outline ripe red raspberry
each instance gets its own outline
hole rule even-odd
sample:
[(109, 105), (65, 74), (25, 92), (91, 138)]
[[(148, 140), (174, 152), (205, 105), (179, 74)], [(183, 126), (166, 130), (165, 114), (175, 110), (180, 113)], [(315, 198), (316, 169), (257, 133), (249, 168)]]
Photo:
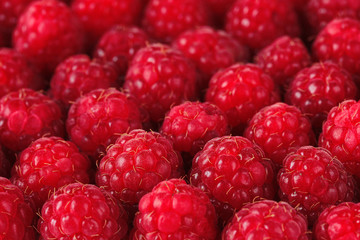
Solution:
[(183, 175), (182, 160), (178, 152), (174, 151), (172, 142), (157, 132), (148, 132), (138, 129), (130, 131), (128, 134), (123, 134), (117, 139), (115, 144), (108, 149), (106, 154), (101, 160), (96, 178), (97, 185), (111, 192), (116, 197), (123, 202), (133, 204), (138, 204), (141, 197), (152, 190), (155, 185), (164, 180), (172, 178), (178, 178)]
[(251, 64), (236, 64), (216, 73), (209, 82), (209, 87), (206, 93), (206, 101), (213, 103), (226, 113), (230, 126), (234, 128), (233, 131), (236, 135), (240, 135), (245, 127), (247, 121), (251, 119), (253, 115), (265, 106), (272, 104), (278, 101), (280, 97), (272, 79), (258, 66)]
[(277, 84), (285, 86), (295, 76), (297, 72), (311, 64), (311, 59), (307, 49), (303, 43), (299, 38), (292, 38), (288, 36), (283, 36), (278, 38), (268, 46), (263, 49), (255, 56), (254, 61), (259, 66), (263, 69), (265, 73), (269, 74)]
[(87, 183), (90, 181), (89, 175), (90, 163), (89, 159), (84, 154), (80, 153), (75, 144), (58, 137), (43, 137), (33, 142), (24, 150), (22, 152), (15, 163), (12, 174), (11, 181), (22, 190), (23, 190), (25, 194), (31, 198), (38, 208), (40, 208), (56, 190), (68, 184), (76, 182)]
[(185, 102), (185, 103), (175, 106), (166, 114), (164, 121), (161, 127), (161, 133), (169, 137), (174, 143), (174, 149), (183, 153), (187, 153), (191, 160), (195, 154), (202, 149), (206, 142), (216, 137), (220, 137), (229, 134), (229, 127), (227, 122), (227, 118), (223, 111), (218, 108), (217, 106), (207, 102), (202, 103), (200, 102)]
[(193, 100), (197, 94), (196, 87), (197, 81), (197, 77), (195, 68), (190, 61), (178, 51), (166, 45), (160, 44), (153, 44), (139, 50), (134, 57), (129, 67), (124, 84), (124, 89), (128, 91), (138, 99), (142, 107), (149, 112), (150, 117), (152, 121), (159, 121), (164, 118), (165, 113), (174, 105), (177, 105), (186, 100)]
[(70, 107), (66, 124), (67, 132), (71, 140), (83, 151), (89, 155), (97, 159), (104, 153), (107, 146), (115, 142), (119, 135), (119, 134), (128, 132), (133, 129), (142, 128), (141, 117), (141, 113), (135, 100), (131, 96), (112, 88), (107, 89), (100, 89), (94, 90), (77, 99), (75, 103)]
[(318, 144), (319, 146), (327, 149), (342, 162), (348, 171), (358, 177), (360, 177), (360, 143), (359, 138), (360, 124), (360, 102), (356, 102), (355, 100), (346, 100), (331, 109), (326, 120), (323, 125)]
[(186, 184), (184, 180), (177, 179), (173, 179), (168, 181), (164, 181), (155, 186), (153, 190), (141, 199), (139, 205), (139, 212), (136, 216), (134, 222), (136, 231), (133, 240), (138, 239), (166, 239), (215, 240), (217, 233), (217, 218), (214, 208), (206, 194), (199, 189)]
[(178, 35), (187, 30), (197, 26), (210, 25), (210, 20), (209, 10), (203, 0), (150, 0), (147, 6), (146, 5), (143, 21), (143, 26), (150, 36), (161, 42), (170, 42), (175, 39)]
[(341, 240), (354, 240), (360, 238), (360, 228), (359, 224), (358, 217), (360, 213), (360, 203), (346, 202), (340, 204), (336, 206), (334, 205), (329, 207), (323, 211), (319, 217), (316, 225), (314, 228), (314, 239), (319, 240), (334, 240), (332, 239)]
[(331, 60), (339, 65), (344, 68), (352, 74), (356, 75), (360, 75), (360, 58), (358, 57), (360, 54), (360, 21), (353, 19), (346, 18), (342, 19), (336, 19), (332, 21), (318, 34), (312, 47), (313, 53), (316, 59), (323, 62), (327, 60)]
[(277, 202), (270, 200), (263, 200), (258, 202), (248, 204), (238, 211), (222, 232), (222, 240), (253, 239), (264, 239), (283, 240), (287, 239), (296, 240), (306, 240), (310, 239), (307, 234), (307, 222), (303, 215), (300, 214), (286, 202)]
[(88, 40), (91, 45), (95, 44), (102, 35), (108, 30), (112, 27), (117, 24), (129, 25), (133, 25), (137, 23), (141, 9), (141, 0), (73, 0), (71, 7), (82, 23), (87, 33)]
[(58, 65), (50, 82), (50, 94), (54, 99), (58, 100), (68, 107), (79, 97), (95, 89), (104, 88), (115, 87), (119, 85), (118, 80), (118, 73), (114, 64), (108, 62), (104, 62), (98, 59), (94, 59), (92, 60), (86, 55), (81, 54), (70, 57)]
[(56, 0), (42, 0), (31, 3), (21, 16), (13, 34), (13, 47), (22, 54), (46, 75), (51, 75), (57, 65), (66, 58), (83, 50), (84, 46), (84, 38), (82, 29), (80, 23), (68, 6), (63, 3)]
[(246, 62), (249, 57), (249, 53), (247, 48), (239, 43), (230, 35), (224, 31), (220, 30), (216, 30), (210, 27), (206, 26), (204, 27), (200, 27), (193, 30), (189, 30), (179, 35), (173, 43), (173, 47), (179, 50), (187, 57), (193, 61), (200, 72), (202, 77), (200, 87), (203, 88), (207, 88), (210, 78), (220, 69), (228, 67), (237, 62)]
[(288, 1), (276, 0), (237, 0), (228, 11), (226, 19), (226, 30), (237, 38), (241, 42), (245, 44), (254, 50), (258, 50), (266, 46), (279, 37), (283, 35), (288, 35), (292, 37), (300, 36), (300, 29), (296, 13), (292, 6)]
[(267, 157), (280, 166), (287, 154), (302, 146), (309, 145), (315, 143), (315, 136), (312, 130), (310, 121), (301, 112), (298, 108), (280, 102), (269, 106), (265, 107), (255, 114), (249, 123), (245, 131), (244, 136), (261, 147), (264, 151)]
[(347, 17), (349, 18), (360, 19), (360, 1), (356, 0), (311, 0), (305, 5), (304, 12), (307, 22), (311, 29), (311, 33), (316, 34), (322, 29), (331, 21), (336, 18), (343, 18)]
[(111, 61), (115, 63), (121, 76), (125, 76), (128, 69), (129, 64), (138, 50), (146, 45), (149, 41), (147, 34), (141, 29), (137, 27), (127, 27), (120, 25), (116, 25), (104, 34), (99, 41), (94, 51), (94, 57), (107, 61)]
[(0, 203), (0, 239), (33, 240), (38, 239), (35, 236), (35, 232), (33, 226), (34, 217), (35, 215), (33, 211), (30, 207), (25, 201), (23, 192), (17, 187), (11, 183), (7, 178), (0, 177), (0, 196), (1, 194)]
[(0, 98), (9, 92), (18, 90), (22, 88), (30, 88), (35, 90), (39, 90), (44, 88), (45, 84), (44, 80), (36, 73), (32, 66), (26, 60), (23, 55), (12, 49), (8, 48), (1, 48), (0, 51)]
[(346, 99), (354, 99), (357, 95), (357, 88), (350, 74), (346, 70), (331, 62), (314, 63), (311, 67), (303, 69), (297, 74), (287, 90), (286, 96), (287, 102), (298, 107), (302, 112), (311, 119), (313, 128), (320, 131), (323, 122), (326, 118), (330, 109)]
[(300, 148), (295, 152), (288, 155), (283, 161), (283, 165), (278, 174), (278, 181), (280, 188), (279, 193), (281, 200), (289, 202), (294, 207), (308, 219), (309, 224), (313, 224), (320, 214), (326, 207), (348, 201), (352, 201), (354, 196), (354, 183), (351, 175), (347, 173), (343, 164), (334, 157), (326, 149), (309, 146), (305, 146)]
[(26, 148), (33, 141), (43, 136), (55, 136), (64, 137), (64, 124), (60, 107), (53, 100), (39, 92), (29, 89), (21, 89), (17, 91), (11, 92), (0, 99), (0, 142), (6, 147), (14, 151), (20, 151)]
[(227, 221), (232, 214), (234, 210), (238, 210), (246, 204), (260, 198), (272, 199), (274, 196), (274, 174), (272, 162), (264, 156), (264, 152), (255, 144), (243, 137), (239, 136), (225, 136), (223, 137), (215, 138), (207, 142), (202, 150), (194, 158), (190, 178), (191, 184), (201, 189), (209, 195), (217, 209), (219, 215), (223, 220)]
[(127, 215), (125, 211), (118, 201), (107, 192), (93, 185), (85, 185), (78, 183), (72, 183), (58, 190), (44, 205), (41, 212), (41, 218), (38, 225), (42, 240), (65, 239), (85, 239), (92, 240), (109, 239), (113, 240), (124, 239), (128, 229), (127, 222)]

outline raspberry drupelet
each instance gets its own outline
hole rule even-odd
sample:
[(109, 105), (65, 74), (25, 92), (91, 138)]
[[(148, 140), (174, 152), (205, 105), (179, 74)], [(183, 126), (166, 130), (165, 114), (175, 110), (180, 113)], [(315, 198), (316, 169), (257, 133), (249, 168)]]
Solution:
[(25, 149), (20, 154), (13, 168), (11, 181), (23, 191), (35, 204), (37, 208), (41, 208), (42, 206), (55, 191), (63, 186), (76, 182), (89, 183), (90, 179), (90, 168), (91, 164), (89, 159), (84, 154), (80, 153), (76, 145), (71, 142), (58, 137), (42, 137), (33, 142)]
[(56, 0), (40, 0), (31, 3), (20, 17), (13, 34), (13, 47), (22, 54), (47, 77), (51, 75), (58, 64), (69, 56), (82, 52), (84, 48), (84, 36), (81, 24), (75, 15), (66, 4)]
[(44, 205), (41, 211), (41, 217), (38, 223), (38, 229), (41, 235), (40, 239), (44, 240), (63, 239), (77, 239), (98, 240), (102, 239), (115, 240), (125, 239), (128, 230), (127, 215), (120, 203), (106, 191), (93, 185), (87, 184), (73, 183), (61, 188), (57, 191), (51, 197)]
[(274, 103), (280, 100), (279, 93), (272, 79), (259, 67), (253, 64), (239, 64), (237, 63), (223, 70), (218, 71), (210, 80), (205, 99), (207, 101), (216, 105), (225, 112), (228, 118), (229, 124), (232, 128), (232, 132), (236, 135), (241, 135), (247, 123), (257, 111), (266, 106)]
[(153, 190), (141, 199), (139, 205), (139, 211), (134, 220), (135, 230), (132, 240), (141, 239), (161, 239), (165, 240), (174, 239), (205, 240), (215, 240), (217, 235), (217, 218), (214, 207), (205, 193), (199, 189), (185, 183), (185, 181), (180, 179), (171, 179), (173, 180), (164, 181), (155, 186)]
[(244, 137), (238, 136), (223, 136), (211, 140), (206, 143), (203, 149), (194, 158), (190, 175), (190, 180), (191, 184), (201, 189), (209, 195), (215, 207), (220, 218), (226, 222), (232, 215), (234, 210), (238, 210), (247, 203), (252, 202), (261, 198), (272, 199), (275, 194), (275, 179), (273, 165), (271, 161), (265, 157), (265, 155), (261, 148)]
[(4, 96), (0, 100), (0, 142), (6, 147), (16, 152), (21, 151), (27, 147), (33, 141), (44, 136), (55, 136), (64, 137), (65, 133), (64, 123), (61, 109), (55, 101), (39, 92), (29, 89), (24, 88), (17, 91), (11, 92)]
[(270, 158), (277, 166), (281, 166), (283, 161), (287, 154), (288, 154), (302, 146), (310, 145), (315, 143), (315, 136), (312, 130), (310, 120), (304, 116), (298, 108), (280, 102), (269, 106), (265, 107), (253, 116), (248, 125), (245, 131), (244, 136), (262, 148), (268, 158)]
[(300, 147), (296, 152), (290, 154), (284, 159), (283, 166), (278, 173), (279, 193), (281, 200), (288, 202), (301, 213), (306, 216), (310, 225), (314, 224), (319, 215), (326, 207), (348, 201), (352, 201), (354, 197), (354, 182), (352, 177), (346, 170), (342, 163), (328, 151), (326, 149), (309, 146)]
[(313, 64), (311, 67), (303, 69), (297, 74), (287, 90), (286, 97), (286, 101), (290, 104), (297, 106), (306, 116), (310, 118), (314, 131), (319, 132), (321, 131), (322, 124), (332, 107), (336, 106), (341, 102), (348, 99), (355, 99), (358, 94), (357, 88), (350, 74), (344, 69), (338, 66), (337, 64), (328, 61)]
[(125, 77), (129, 65), (134, 56), (139, 49), (146, 46), (146, 44), (150, 41), (146, 33), (141, 29), (137, 27), (129, 27), (121, 25), (116, 25), (106, 32), (100, 39), (95, 48), (94, 53), (94, 57), (105, 61), (109, 61), (113, 62), (116, 66), (118, 70), (121, 77)]
[(118, 73), (114, 64), (97, 59), (91, 59), (86, 55), (83, 54), (79, 55), (75, 55), (68, 58), (58, 65), (51, 79), (49, 93), (52, 98), (61, 102), (67, 109), (71, 104), (75, 102), (77, 98), (93, 90), (103, 88), (116, 87), (120, 85), (118, 77)]
[(14, 185), (7, 179), (3, 177), (0, 177), (0, 196), (1, 194), (0, 203), (1, 208), (0, 215), (0, 239), (33, 240), (37, 239), (35, 235), (35, 231), (33, 227), (35, 214), (29, 205), (25, 201), (23, 192), (19, 188)]
[(277, 202), (270, 200), (263, 200), (258, 202), (248, 204), (238, 211), (222, 232), (222, 240), (257, 239), (263, 239), (284, 240), (288, 239), (295, 240), (306, 240), (310, 239), (308, 233), (307, 226), (307, 222), (305, 218), (286, 202)]
[(109, 145), (114, 143), (120, 134), (128, 132), (133, 129), (142, 128), (142, 116), (137, 103), (132, 96), (113, 88), (109, 88), (107, 89), (97, 89), (92, 91), (77, 99), (75, 103), (70, 106), (66, 123), (67, 132), (70, 138), (82, 151), (90, 156), (95, 160), (98, 160), (105, 152), (105, 150)]
[(125, 80), (124, 89), (138, 99), (140, 106), (149, 112), (150, 117), (153, 122), (157, 122), (163, 120), (165, 114), (173, 105), (177, 105), (187, 100), (195, 100), (197, 93), (196, 87), (197, 83), (197, 76), (195, 67), (190, 60), (185, 57), (180, 51), (174, 49), (167, 45), (157, 43), (149, 45), (139, 50), (134, 57), (129, 67)]

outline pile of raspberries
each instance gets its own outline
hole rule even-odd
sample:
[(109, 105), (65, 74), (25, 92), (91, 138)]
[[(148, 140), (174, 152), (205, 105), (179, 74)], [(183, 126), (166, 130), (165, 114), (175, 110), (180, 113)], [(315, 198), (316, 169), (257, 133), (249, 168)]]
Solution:
[(360, 0), (0, 0), (0, 240), (360, 240)]

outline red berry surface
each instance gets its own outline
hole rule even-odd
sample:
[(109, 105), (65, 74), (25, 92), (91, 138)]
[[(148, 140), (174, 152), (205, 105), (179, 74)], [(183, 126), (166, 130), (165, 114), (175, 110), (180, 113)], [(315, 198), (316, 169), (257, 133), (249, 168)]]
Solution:
[(254, 61), (259, 66), (263, 69), (265, 73), (269, 74), (277, 84), (284, 85), (291, 81), (297, 72), (311, 64), (311, 59), (307, 49), (302, 41), (298, 38), (292, 38), (288, 36), (282, 36), (273, 41), (272, 43), (263, 49), (255, 56)]
[(354, 19), (344, 18), (340, 18), (332, 21), (318, 34), (312, 47), (313, 55), (320, 61), (332, 60), (333, 62), (337, 63), (348, 71), (352, 74), (356, 75), (360, 75), (360, 60), (358, 57), (360, 54), (360, 21)]
[(261, 198), (272, 199), (274, 196), (274, 175), (273, 166), (270, 160), (266, 158), (264, 153), (261, 148), (254, 144), (249, 140), (240, 136), (226, 136), (215, 138), (207, 142), (202, 150), (194, 158), (190, 178), (191, 184), (201, 189), (209, 195), (214, 203), (220, 217), (224, 220), (228, 220), (231, 216), (234, 210), (238, 210), (247, 203), (252, 202)]
[(119, 134), (128, 132), (133, 129), (141, 128), (142, 127), (140, 110), (135, 100), (131, 96), (113, 88), (101, 89), (94, 90), (77, 99), (75, 103), (70, 107), (66, 124), (67, 132), (71, 140), (83, 151), (87, 154), (97, 159), (104, 153), (107, 146), (115, 142), (119, 135)]
[(123, 202), (131, 204), (138, 204), (141, 197), (152, 190), (155, 185), (164, 180), (181, 177), (183, 175), (182, 160), (178, 152), (174, 150), (172, 142), (167, 138), (156, 132), (148, 132), (138, 129), (130, 131), (128, 134), (122, 134), (116, 141), (107, 151), (106, 155), (101, 160), (96, 179), (97, 185), (111, 192), (117, 198)]
[(21, 16), (13, 34), (13, 45), (15, 49), (21, 53), (32, 63), (46, 75), (50, 75), (58, 64), (66, 58), (83, 50), (84, 46), (84, 38), (82, 29), (80, 23), (68, 6), (63, 3), (56, 0), (41, 0), (32, 2)]
[(278, 165), (281, 165), (286, 155), (302, 146), (309, 145), (315, 143), (315, 136), (312, 130), (310, 120), (304, 116), (298, 108), (280, 102), (269, 106), (265, 107), (255, 114), (249, 123), (245, 131), (244, 136), (252, 141), (263, 149), (265, 153), (265, 155)]
[(141, 0), (72, 0), (71, 8), (78, 17), (82, 23), (87, 33), (88, 40), (91, 44), (95, 44), (102, 35), (108, 30), (112, 27), (117, 24), (132, 25), (138, 22), (139, 15), (141, 10)]
[(23, 192), (19, 188), (14, 185), (6, 178), (0, 177), (0, 196), (1, 194), (0, 203), (0, 239), (33, 240), (35, 240), (35, 231), (33, 227), (33, 223), (35, 214), (28, 204), (25, 201)]
[(0, 142), (6, 147), (14, 151), (20, 151), (26, 148), (33, 141), (43, 136), (56, 136), (63, 137), (65, 133), (61, 110), (55, 101), (39, 92), (29, 89), (20, 89), (20, 90), (8, 93), (0, 99)]
[(270, 200), (264, 200), (257, 202), (248, 204), (235, 214), (233, 218), (225, 228), (222, 233), (222, 240), (256, 239), (264, 239), (285, 240), (289, 239), (294, 240), (308, 240), (309, 238), (307, 234), (307, 222), (303, 215), (299, 214), (295, 209), (285, 202), (277, 202)]
[(178, 35), (186, 30), (196, 27), (196, 26), (209, 25), (211, 21), (208, 7), (204, 0), (150, 0), (145, 9), (145, 11), (142, 24), (144, 29), (148, 32), (151, 37), (161, 42), (170, 42), (175, 39)]
[(167, 113), (161, 128), (161, 133), (169, 137), (174, 143), (175, 150), (187, 153), (192, 157), (212, 138), (224, 136), (229, 134), (229, 127), (227, 122), (227, 118), (223, 111), (219, 109), (216, 105), (206, 102), (185, 102), (185, 103), (175, 106)]
[(334, 205), (327, 208), (322, 213), (319, 217), (316, 225), (314, 228), (314, 240), (330, 240), (334, 239), (343, 240), (347, 239), (349, 240), (356, 239), (360, 239), (360, 228), (359, 224), (358, 217), (360, 213), (360, 203), (346, 202), (340, 204), (336, 206)]
[(0, 97), (1, 97), (10, 92), (15, 91), (22, 88), (30, 88), (35, 90), (39, 90), (45, 87), (45, 82), (28, 62), (23, 55), (12, 49), (8, 48), (1, 48), (0, 51)]
[(348, 171), (358, 177), (360, 177), (360, 143), (359, 138), (360, 124), (359, 126), (360, 118), (360, 103), (353, 100), (346, 100), (331, 109), (326, 120), (323, 125), (321, 134), (319, 138), (319, 146), (327, 149), (343, 163)]
[(75, 55), (68, 58), (58, 65), (50, 82), (50, 95), (55, 99), (60, 101), (66, 106), (68, 106), (75, 102), (77, 98), (93, 90), (100, 88), (106, 88), (118, 86), (118, 73), (114, 64), (108, 62), (104, 62), (98, 59), (91, 59), (86, 55), (80, 54), (82, 55)]
[(149, 112), (151, 120), (156, 121), (162, 120), (165, 114), (173, 105), (177, 105), (186, 100), (193, 100), (196, 96), (196, 92), (197, 77), (194, 65), (180, 52), (164, 44), (153, 44), (139, 50), (134, 57), (129, 67), (124, 84), (124, 89), (134, 95), (139, 101), (142, 107)]
[(204, 192), (190, 185), (186, 184), (184, 180), (177, 179), (173, 179), (168, 181), (164, 181), (155, 186), (153, 190), (142, 198), (139, 204), (139, 213), (136, 215), (134, 223), (136, 232), (134, 234), (133, 240), (140, 239), (146, 239), (150, 240), (161, 239), (165, 240), (176, 239), (203, 240), (215, 240), (217, 235), (217, 219), (215, 210), (209, 199)]
[(254, 50), (258, 50), (266, 46), (279, 37), (283, 35), (288, 35), (292, 37), (300, 36), (300, 29), (296, 13), (292, 6), (288, 1), (276, 0), (237, 0), (232, 6), (228, 12), (226, 18), (226, 25), (225, 27), (228, 32), (232, 34), (241, 42), (245, 44)]
[(350, 74), (346, 70), (331, 62), (321, 62), (314, 64), (310, 67), (302, 70), (297, 74), (287, 90), (287, 102), (296, 106), (307, 116), (311, 119), (313, 126), (319, 133), (323, 122), (325, 120), (331, 108), (337, 105), (345, 99), (353, 99), (357, 96), (358, 90)]
[(211, 79), (206, 94), (206, 101), (213, 103), (226, 113), (230, 126), (236, 128), (235, 132), (242, 132), (245, 126), (255, 113), (265, 106), (272, 104), (278, 101), (280, 97), (272, 79), (258, 66), (251, 64), (235, 64), (227, 68), (216, 73)]
[(183, 54), (194, 62), (202, 77), (201, 87), (206, 88), (211, 77), (215, 73), (220, 69), (228, 67), (237, 62), (243, 62), (247, 61), (249, 53), (247, 48), (234, 39), (231, 35), (222, 30), (216, 30), (208, 26), (204, 26), (191, 30), (186, 31), (178, 36), (173, 43), (174, 48), (180, 50)]
[(20, 154), (13, 168), (11, 181), (22, 190), (25, 194), (31, 198), (38, 208), (40, 208), (56, 190), (63, 186), (76, 182), (89, 183), (90, 178), (89, 177), (90, 161), (84, 154), (80, 153), (76, 145), (71, 142), (58, 137), (43, 137), (33, 142), (25, 149)]
[(65, 239), (77, 239), (98, 240), (102, 239), (117, 240), (124, 239), (128, 229), (126, 212), (116, 199), (112, 197), (109, 193), (93, 185), (86, 185), (78, 183), (73, 183), (58, 190), (44, 205), (41, 212), (41, 218), (38, 225), (42, 240)]
[(99, 41), (94, 51), (94, 57), (107, 61), (112, 61), (116, 66), (121, 76), (125, 76), (130, 62), (133, 58), (136, 53), (140, 48), (145, 47), (149, 40), (147, 34), (141, 29), (137, 27), (128, 27), (121, 25), (116, 25), (105, 33), (104, 34)]
[(305, 146), (300, 148), (295, 152), (288, 155), (284, 160), (283, 165), (278, 174), (278, 182), (280, 187), (279, 194), (281, 199), (287, 202), (308, 218), (309, 223), (313, 224), (320, 214), (326, 207), (348, 201), (352, 201), (354, 196), (354, 183), (352, 177), (345, 169), (342, 163), (328, 151), (322, 148), (317, 148), (310, 146)]

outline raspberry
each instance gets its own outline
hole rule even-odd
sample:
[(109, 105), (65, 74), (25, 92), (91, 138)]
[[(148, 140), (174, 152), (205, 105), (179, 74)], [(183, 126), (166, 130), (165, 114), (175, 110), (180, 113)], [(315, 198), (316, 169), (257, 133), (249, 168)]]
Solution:
[(186, 100), (192, 100), (196, 98), (196, 90), (197, 78), (195, 68), (189, 60), (178, 51), (166, 45), (160, 44), (153, 44), (139, 50), (135, 55), (130, 65), (125, 79), (124, 88), (138, 99), (142, 107), (149, 112), (151, 120), (155, 122), (161, 120), (165, 114), (173, 105), (177, 105)]
[(205, 102), (204, 103), (198, 102), (185, 102), (185, 103), (175, 106), (167, 113), (161, 128), (161, 133), (169, 137), (174, 143), (175, 150), (189, 154), (191, 159), (197, 152), (201, 150), (205, 143), (211, 139), (229, 134), (229, 128), (226, 115), (215, 105)]
[(69, 8), (64, 3), (54, 0), (41, 0), (32, 2), (20, 17), (17, 25), (14, 31), (13, 38), (13, 45), (15, 49), (21, 53), (31, 62), (47, 76), (51, 75), (57, 65), (66, 58), (83, 50), (84, 40), (83, 32), (81, 28), (80, 23), (76, 17)]
[(307, 50), (302, 41), (298, 38), (292, 38), (288, 36), (283, 36), (278, 38), (268, 46), (261, 50), (254, 58), (254, 62), (262, 68), (264, 72), (270, 75), (276, 83), (283, 86), (289, 82), (290, 82), (297, 72), (311, 64), (311, 59), (309, 54)]
[(53, 100), (39, 92), (29, 89), (21, 89), (17, 91), (11, 92), (0, 99), (0, 142), (6, 147), (14, 151), (20, 151), (26, 148), (33, 141), (43, 136), (55, 136), (64, 137), (64, 124), (60, 107)]
[(14, 185), (6, 178), (0, 177), (0, 196), (1, 194), (0, 203), (0, 238), (3, 239), (30, 240), (35, 240), (35, 232), (32, 226), (34, 218), (34, 213), (30, 206), (25, 203), (23, 192), (19, 188)]
[(128, 69), (128, 65), (133, 58), (135, 54), (140, 48), (145, 47), (149, 40), (147, 34), (141, 29), (137, 27), (127, 27), (119, 25), (116, 25), (104, 34), (99, 41), (94, 51), (94, 57), (102, 59), (102, 60), (111, 61), (115, 63), (121, 76), (125, 76)]
[(106, 154), (101, 160), (96, 179), (97, 185), (112, 192), (114, 196), (123, 202), (133, 204), (138, 204), (142, 196), (151, 191), (154, 186), (160, 182), (167, 179), (181, 177), (183, 173), (182, 166), (182, 160), (179, 154), (174, 151), (172, 142), (157, 132), (148, 132), (138, 129), (130, 131), (128, 134), (123, 134), (117, 139), (115, 144), (108, 149)]
[(89, 176), (90, 162), (86, 156), (79, 152), (78, 148), (71, 142), (58, 137), (43, 137), (33, 142), (24, 150), (23, 150), (14, 166), (11, 181), (33, 200), (39, 209), (52, 194), (61, 187), (74, 182), (89, 183)]
[(241, 135), (244, 128), (247, 123), (255, 113), (265, 106), (272, 104), (278, 101), (280, 97), (272, 79), (258, 66), (251, 64), (235, 64), (227, 68), (216, 73), (210, 81), (208, 89), (206, 93), (206, 101), (213, 103), (226, 113), (230, 126), (234, 128), (233, 131), (236, 135)]
[(360, 75), (360, 60), (358, 57), (360, 54), (360, 21), (355, 20), (353, 19), (346, 18), (342, 19), (336, 19), (332, 21), (318, 34), (312, 47), (315, 58), (323, 62), (327, 60), (331, 60), (339, 65), (344, 68), (352, 74), (356, 75)]
[(287, 90), (287, 102), (288, 102), (296, 106), (306, 115), (311, 119), (313, 128), (317, 130), (321, 129), (323, 121), (326, 120), (327, 115), (331, 108), (337, 105), (345, 99), (354, 99), (357, 95), (357, 88), (350, 74), (336, 64), (329, 62), (322, 62), (320, 63), (316, 63), (311, 66), (300, 71), (292, 82)]
[(334, 205), (329, 207), (323, 211), (319, 217), (316, 225), (314, 228), (314, 238), (318, 240), (326, 240), (337, 239), (341, 240), (350, 239), (360, 239), (360, 229), (358, 219), (360, 212), (360, 203), (346, 202), (340, 204), (336, 206)]
[(360, 19), (360, 2), (357, 0), (330, 0), (332, 1), (324, 0), (309, 0), (309, 2), (305, 5), (304, 12), (308, 23), (311, 28), (313, 34), (316, 34), (322, 29), (331, 21), (336, 18), (343, 18), (347, 17), (349, 18)]
[(50, 94), (54, 99), (59, 100), (67, 107), (71, 105), (78, 97), (91, 91), (100, 88), (106, 88), (118, 86), (118, 73), (115, 66), (111, 63), (102, 61), (98, 59), (91, 60), (87, 55), (82, 54), (69, 57), (58, 65), (50, 82)]
[(143, 21), (143, 27), (149, 34), (153, 38), (161, 42), (170, 42), (176, 38), (180, 34), (185, 31), (193, 28), (197, 26), (210, 25), (210, 21), (209, 10), (203, 0), (150, 0), (147, 6), (146, 5)]
[(115, 142), (119, 134), (128, 132), (133, 129), (141, 128), (141, 114), (138, 106), (135, 100), (131, 96), (112, 88), (107, 89), (100, 89), (94, 90), (77, 99), (75, 103), (70, 107), (66, 124), (67, 132), (69, 135), (71, 140), (84, 152), (97, 160), (104, 153), (107, 146)]
[(323, 125), (318, 144), (319, 146), (327, 149), (342, 162), (348, 171), (358, 177), (360, 177), (360, 149), (359, 134), (360, 124), (359, 126), (360, 118), (360, 102), (356, 102), (355, 100), (346, 100), (331, 109), (326, 120)]
[(311, 128), (311, 124), (308, 118), (305, 117), (298, 108), (280, 102), (269, 106), (265, 107), (255, 114), (251, 120), (245, 131), (244, 136), (262, 148), (268, 158), (269, 158), (278, 165), (282, 165), (283, 160), (287, 154), (302, 146), (309, 145), (315, 143), (315, 136)]
[(173, 179), (168, 181), (164, 181), (155, 186), (153, 190), (141, 199), (139, 205), (139, 212), (136, 216), (134, 223), (135, 227), (134, 239), (197, 239), (205, 240), (216, 239), (217, 229), (217, 219), (214, 208), (209, 199), (201, 190), (186, 184), (184, 180), (177, 179)]
[(247, 61), (249, 53), (247, 48), (236, 41), (234, 38), (224, 31), (220, 30), (216, 30), (210, 27), (206, 26), (191, 30), (189, 30), (179, 35), (177, 39), (173, 43), (174, 48), (180, 50), (183, 54), (194, 62), (201, 74), (202, 78), (201, 88), (206, 88), (211, 77), (215, 73), (220, 69), (228, 67), (237, 62)]
[(258, 50), (266, 46), (279, 37), (283, 35), (288, 35), (292, 37), (300, 36), (300, 29), (296, 13), (289, 2), (280, 0), (237, 0), (227, 13), (225, 26), (227, 31), (232, 34), (241, 42), (245, 44), (254, 50)]
[(215, 138), (207, 142), (202, 150), (194, 158), (190, 178), (191, 184), (201, 189), (209, 195), (217, 209), (219, 215), (223, 220), (227, 221), (232, 214), (234, 210), (238, 210), (246, 204), (260, 198), (272, 199), (274, 196), (274, 175), (272, 162), (264, 156), (264, 152), (256, 145), (244, 137), (238, 136), (225, 136), (223, 137)]
[(58, 190), (44, 205), (41, 212), (41, 218), (38, 225), (41, 236), (43, 240), (61, 239), (86, 239), (90, 240), (105, 239), (113, 240), (124, 239), (128, 229), (127, 222), (127, 215), (125, 211), (118, 201), (105, 191), (93, 185), (85, 185), (78, 183), (73, 183)]
[(117, 24), (132, 25), (136, 23), (140, 13), (141, 9), (141, 0), (73, 0), (71, 7), (72, 9), (79, 18), (84, 26), (87, 33), (89, 43), (91, 45), (95, 44), (102, 35), (113, 26)]
[(277, 202), (270, 200), (263, 200), (258, 202), (248, 204), (235, 214), (232, 220), (225, 228), (222, 233), (222, 240), (251, 239), (269, 239), (280, 240), (284, 239), (301, 240), (306, 240), (310, 239), (307, 235), (307, 224), (306, 219), (287, 203), (285, 202)]
[(0, 51), (0, 98), (9, 92), (18, 90), (22, 88), (30, 88), (35, 90), (39, 90), (44, 88), (45, 84), (44, 80), (36, 73), (32, 66), (26, 60), (23, 55), (10, 48), (1, 48)]
[(326, 207), (344, 202), (353, 200), (354, 194), (354, 183), (352, 177), (346, 171), (342, 163), (335, 158), (326, 149), (309, 146), (305, 146), (300, 148), (295, 152), (288, 155), (283, 161), (283, 165), (278, 174), (278, 182), (280, 187), (279, 194), (281, 199), (288, 202), (300, 212), (307, 217), (310, 224), (313, 224), (320, 214)]

